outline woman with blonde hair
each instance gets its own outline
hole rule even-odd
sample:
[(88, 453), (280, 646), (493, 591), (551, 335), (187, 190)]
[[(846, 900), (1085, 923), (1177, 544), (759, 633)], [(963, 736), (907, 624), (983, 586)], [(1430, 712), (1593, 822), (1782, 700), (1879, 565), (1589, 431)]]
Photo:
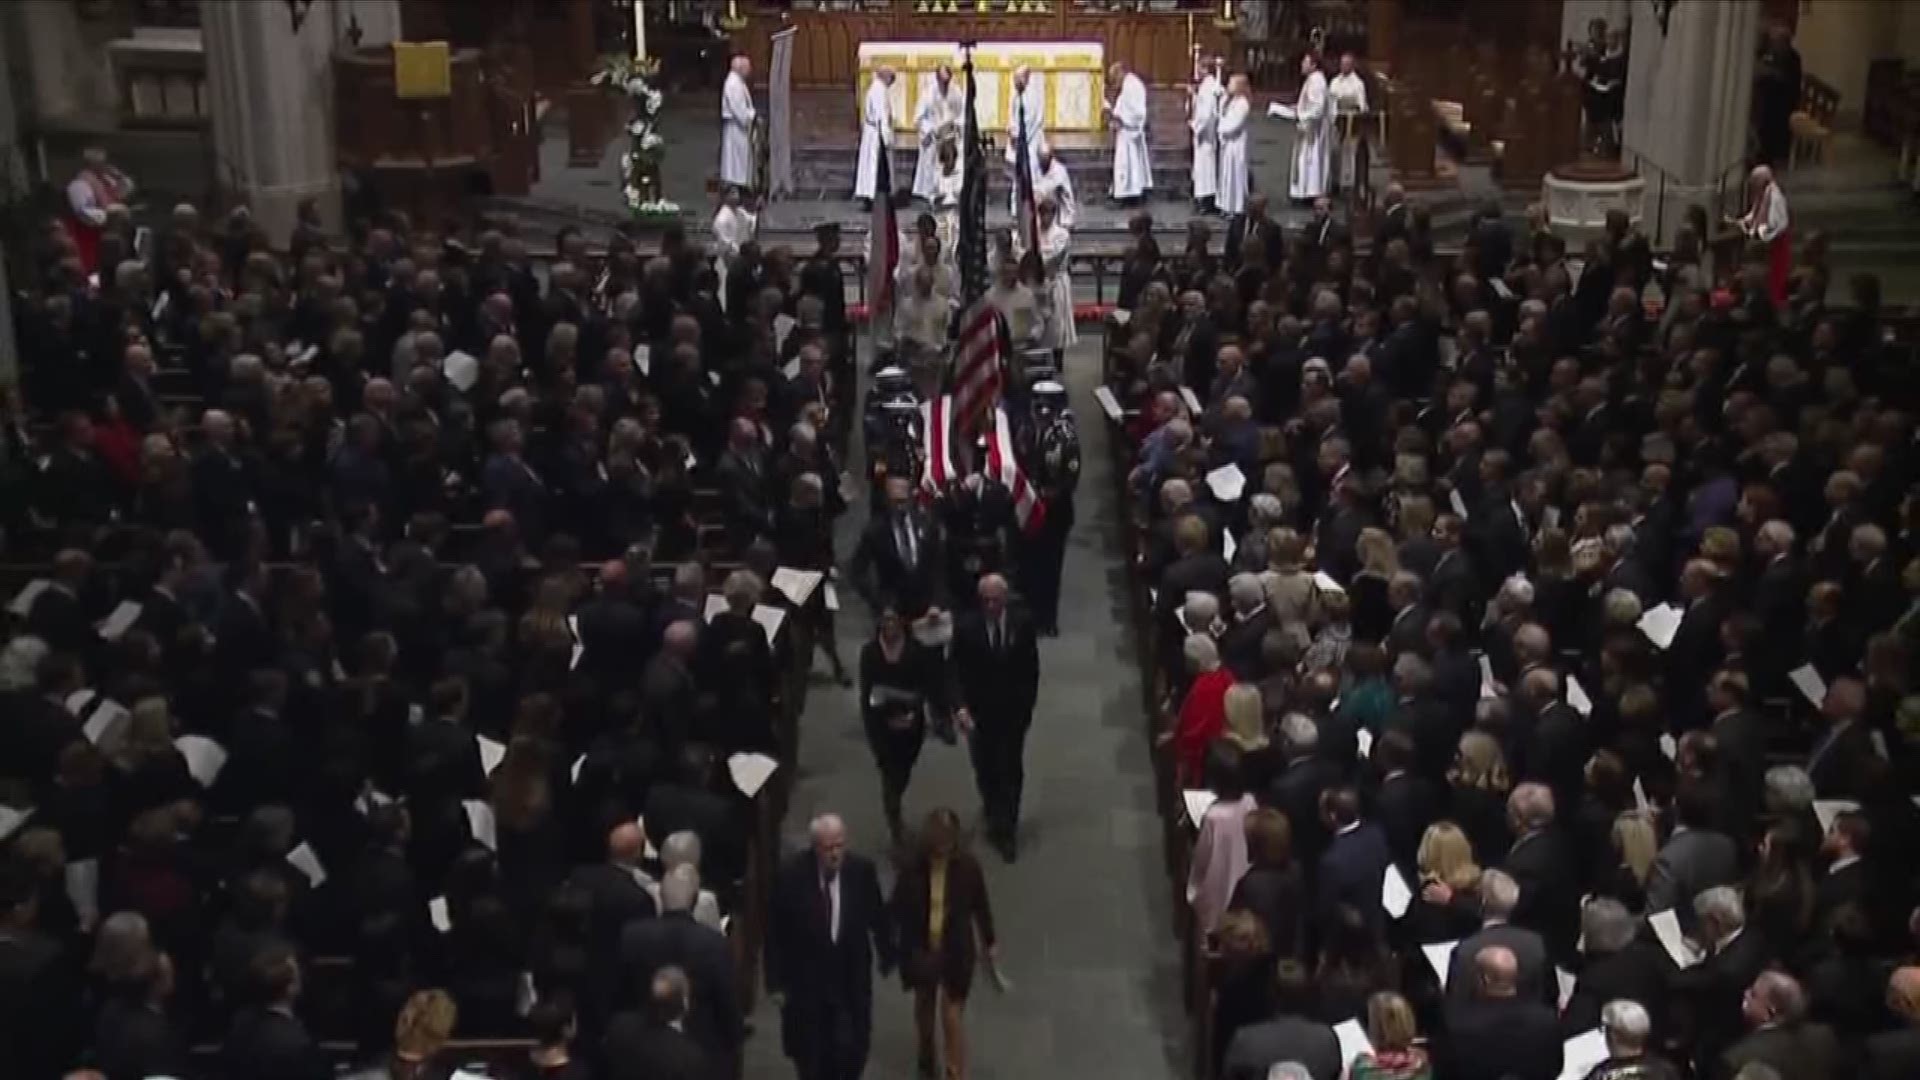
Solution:
[(1275, 748), (1271, 746), (1266, 732), (1264, 699), (1260, 688), (1252, 683), (1236, 683), (1228, 688), (1224, 700), (1225, 727), (1220, 737), (1240, 754), (1242, 779), (1248, 791), (1265, 791), (1267, 783), (1281, 765)]
[(458, 1009), (453, 997), (444, 990), (429, 989), (415, 992), (404, 1003), (395, 1022), (393, 1048), (387, 1060), (374, 1068), (351, 1074), (347, 1080), (424, 1080), (447, 1074), (446, 1066), (434, 1060), (450, 1041), (458, 1019)]
[(183, 754), (174, 745), (173, 723), (164, 697), (152, 696), (136, 700), (126, 723), (120, 745), (111, 758), (122, 774), (121, 791), (130, 810), (138, 811), (197, 796), (200, 790), (192, 777)]
[(1596, 892), (1616, 899), (1631, 912), (1640, 913), (1645, 908), (1646, 888), (1660, 845), (1651, 815), (1638, 809), (1620, 813), (1614, 820), (1609, 839), (1617, 861), (1612, 873), (1596, 883)]
[(1513, 842), (1507, 826), (1506, 801), (1512, 785), (1504, 753), (1498, 741), (1492, 735), (1476, 729), (1465, 732), (1459, 740), (1457, 756), (1448, 772), (1449, 792), (1449, 818), (1459, 825), (1469, 839), (1476, 858), (1483, 865), (1497, 865)]
[(1355, 632), (1362, 640), (1380, 640), (1393, 620), (1394, 608), (1390, 598), (1390, 583), (1400, 568), (1397, 549), (1390, 534), (1382, 529), (1369, 527), (1363, 530), (1354, 545), (1359, 568), (1347, 585)]
[(1431, 1080), (1433, 1069), (1425, 1051), (1416, 1045), (1418, 1031), (1412, 1007), (1400, 993), (1384, 991), (1372, 995), (1367, 1001), (1364, 1026), (1370, 1047), (1348, 1063), (1350, 1080)]
[(1268, 530), (1266, 542), (1269, 564), (1260, 577), (1267, 605), (1277, 626), (1292, 623), (1311, 624), (1316, 613), (1318, 592), (1311, 572), (1305, 565), (1306, 542), (1294, 529), (1282, 527)]
[(1420, 838), (1416, 859), (1418, 893), (1404, 920), (1411, 939), (1422, 942), (1455, 940), (1473, 932), (1480, 924), (1478, 889), (1482, 871), (1466, 833), (1451, 821), (1438, 821), (1428, 827)]

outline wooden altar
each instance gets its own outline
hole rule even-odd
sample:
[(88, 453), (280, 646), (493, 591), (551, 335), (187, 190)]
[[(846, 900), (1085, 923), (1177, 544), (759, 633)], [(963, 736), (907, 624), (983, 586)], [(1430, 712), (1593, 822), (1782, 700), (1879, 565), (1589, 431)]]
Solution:
[(763, 80), (769, 68), (772, 33), (789, 26), (797, 30), (792, 59), (793, 86), (804, 89), (843, 89), (858, 85), (860, 45), (867, 42), (1025, 41), (1102, 43), (1107, 62), (1123, 61), (1150, 83), (1166, 86), (1190, 80), (1192, 47), (1225, 54), (1232, 25), (1219, 22), (1220, 7), (1171, 11), (1109, 11), (1081, 8), (1067, 0), (1012, 4), (994, 0), (983, 13), (969, 0), (951, 11), (901, 0), (882, 9), (849, 11), (790, 10), (740, 3), (740, 27), (731, 32), (732, 48), (752, 58), (756, 80)]

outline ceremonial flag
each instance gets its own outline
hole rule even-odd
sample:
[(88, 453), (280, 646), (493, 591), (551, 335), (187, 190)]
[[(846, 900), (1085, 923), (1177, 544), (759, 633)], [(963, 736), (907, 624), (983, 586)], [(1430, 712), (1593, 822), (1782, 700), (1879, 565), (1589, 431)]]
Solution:
[(987, 446), (988, 474), (1002, 483), (1009, 491), (1013, 500), (1015, 515), (1022, 530), (1031, 533), (1038, 532), (1045, 520), (1046, 507), (1020, 469), (1012, 438), (1010, 422), (1004, 408), (994, 407), (994, 430)]
[(963, 144), (964, 156), (957, 253), (961, 280), (961, 308), (954, 324), (955, 354), (952, 371), (956, 431), (964, 437), (983, 428), (988, 411), (996, 406), (1002, 393), (1002, 349), (999, 313), (987, 300), (988, 278), (986, 259), (986, 167), (976, 108), (977, 92), (971, 53), (963, 64), (967, 82)]
[(944, 496), (947, 485), (957, 477), (953, 462), (951, 441), (952, 437), (953, 399), (945, 394), (921, 404), (923, 448), (923, 464), (920, 482), (922, 498), (930, 500)]
[(879, 150), (872, 215), (869, 232), (868, 289), (869, 325), (876, 328), (886, 325), (881, 319), (891, 319), (892, 293), (899, 257), (899, 237), (893, 200), (893, 188), (890, 177), (891, 150), (883, 145)]
[(1031, 157), (1034, 148), (1029, 145), (1026, 118), (1027, 96), (1023, 91), (1017, 98), (1018, 116), (1014, 134), (1016, 203), (1016, 220), (1024, 235), (1026, 251), (1039, 251), (1037, 208)]

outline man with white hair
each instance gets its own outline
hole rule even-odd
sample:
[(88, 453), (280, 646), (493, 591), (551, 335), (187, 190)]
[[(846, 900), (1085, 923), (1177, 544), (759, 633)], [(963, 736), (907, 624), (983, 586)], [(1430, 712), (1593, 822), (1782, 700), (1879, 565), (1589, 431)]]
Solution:
[(1050, 145), (1042, 143), (1036, 154), (1037, 179), (1034, 184), (1035, 203), (1051, 201), (1056, 206), (1056, 223), (1069, 230), (1073, 229), (1077, 220), (1077, 202), (1070, 174), (1065, 164), (1058, 159)]
[(1625, 998), (1641, 1004), (1654, 1015), (1667, 1015), (1671, 962), (1657, 944), (1640, 936), (1641, 921), (1616, 899), (1597, 897), (1586, 901), (1581, 913), (1583, 964), (1562, 1013), (1564, 1030), (1573, 1034), (1599, 1026), (1607, 1002)]
[(1023, 130), (1028, 154), (1027, 166), (1036, 184), (1036, 197), (1038, 196), (1037, 183), (1041, 177), (1040, 150), (1047, 142), (1044, 127), (1046, 90), (1044, 80), (1034, 78), (1029, 66), (1021, 65), (1014, 70), (1012, 77), (1013, 100), (1007, 106), (1008, 126), (1005, 159), (1010, 170), (1014, 167), (1017, 142)]
[(1517, 786), (1508, 799), (1508, 828), (1516, 838), (1505, 859), (1505, 869), (1519, 885), (1520, 894), (1511, 921), (1539, 932), (1547, 943), (1550, 957), (1565, 967), (1574, 960), (1579, 918), (1579, 877), (1568, 840), (1556, 823), (1554, 794), (1548, 786), (1534, 781)]
[(668, 967), (680, 967), (686, 974), (690, 988), (690, 1006), (685, 1025), (686, 1033), (716, 1060), (728, 1065), (721, 1075), (733, 1075), (738, 1069), (738, 1056), (745, 1037), (745, 1026), (736, 987), (730, 946), (724, 934), (696, 922), (692, 913), (701, 891), (697, 871), (683, 865), (667, 873), (659, 884), (661, 917), (631, 920), (620, 933), (619, 956), (631, 999), (645, 997), (657, 972)]
[(1257, 574), (1242, 572), (1229, 579), (1228, 590), (1231, 609), (1231, 620), (1220, 636), (1219, 645), (1223, 660), (1238, 681), (1255, 681), (1262, 672), (1262, 647), (1266, 634), (1277, 627), (1266, 605), (1265, 591)]
[(1114, 132), (1113, 198), (1122, 203), (1136, 203), (1151, 192), (1153, 184), (1148, 137), (1149, 110), (1146, 84), (1124, 61), (1110, 65), (1108, 81), (1118, 87), (1116, 99), (1101, 104)]
[(90, 147), (83, 151), (81, 168), (66, 187), (69, 214), (66, 224), (80, 257), (83, 269), (90, 274), (99, 270), (98, 259), (99, 244), (111, 211), (124, 212), (135, 186), (126, 174), (110, 165), (105, 150)]
[(1026, 612), (1009, 606), (1009, 584), (999, 573), (983, 575), (977, 587), (978, 607), (964, 616), (955, 628), (951, 658), (960, 702), (953, 715), (958, 729), (968, 736), (977, 788), (981, 799), (988, 838), (1010, 863), (1017, 858), (1017, 837), (1024, 782), (1024, 748), (1033, 717), (1039, 679), (1037, 636)]
[(1695, 1020), (1696, 1061), (1711, 1064), (1746, 1031), (1742, 1005), (1747, 991), (1770, 961), (1769, 947), (1759, 934), (1747, 932), (1744, 904), (1739, 890), (1732, 886), (1719, 886), (1700, 893), (1692, 902), (1697, 928), (1692, 937), (1703, 947), (1704, 959), (1672, 977), (1675, 994), (1687, 1002)]
[(1790, 216), (1787, 203), (1770, 167), (1758, 164), (1749, 174), (1747, 211), (1740, 219), (1728, 219), (1728, 224), (1736, 225), (1750, 241), (1766, 245), (1768, 250), (1767, 288), (1770, 300), (1777, 310), (1784, 310), (1787, 302), (1789, 278), (1792, 267), (1790, 244)]
[(1617, 999), (1608, 1002), (1601, 1011), (1600, 1025), (1609, 1055), (1588, 1076), (1588, 1080), (1678, 1080), (1679, 1073), (1670, 1063), (1651, 1051), (1652, 1021), (1649, 1010), (1636, 1000)]
[[(664, 872), (669, 875), (681, 866), (693, 870), (695, 884), (699, 883), (698, 869), (703, 849), (698, 834), (690, 830), (682, 830), (669, 835), (659, 848), (659, 855)], [(692, 910), (695, 922), (723, 933), (725, 928), (717, 896), (709, 889), (701, 886)], [(657, 904), (661, 902), (661, 886), (657, 883), (649, 884), (648, 891)]]
[(872, 861), (848, 850), (846, 827), (838, 816), (828, 812), (811, 820), (809, 848), (792, 857), (781, 869), (772, 889), (764, 955), (766, 987), (780, 1009), (783, 1048), (803, 1080), (857, 1080), (865, 1067), (871, 1031), (873, 970), (876, 958), (883, 977), (892, 971), (896, 958), (894, 929)]
[(1453, 952), (1445, 987), (1449, 1001), (1471, 1000), (1475, 990), (1475, 981), (1470, 968), (1482, 950), (1497, 946), (1508, 950), (1515, 958), (1518, 993), (1521, 997), (1557, 1006), (1557, 984), (1543, 938), (1533, 931), (1508, 922), (1519, 900), (1519, 886), (1509, 874), (1497, 869), (1488, 869), (1482, 875), (1477, 889), (1483, 928), (1461, 940)]

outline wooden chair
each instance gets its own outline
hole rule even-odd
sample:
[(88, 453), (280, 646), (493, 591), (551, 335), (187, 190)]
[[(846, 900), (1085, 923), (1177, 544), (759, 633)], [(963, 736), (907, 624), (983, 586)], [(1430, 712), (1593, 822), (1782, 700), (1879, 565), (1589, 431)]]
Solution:
[(1814, 76), (1808, 75), (1803, 77), (1800, 107), (1790, 118), (1791, 141), (1788, 167), (1790, 171), (1804, 158), (1821, 163), (1832, 138), (1832, 127), (1841, 97), (1837, 89)]

